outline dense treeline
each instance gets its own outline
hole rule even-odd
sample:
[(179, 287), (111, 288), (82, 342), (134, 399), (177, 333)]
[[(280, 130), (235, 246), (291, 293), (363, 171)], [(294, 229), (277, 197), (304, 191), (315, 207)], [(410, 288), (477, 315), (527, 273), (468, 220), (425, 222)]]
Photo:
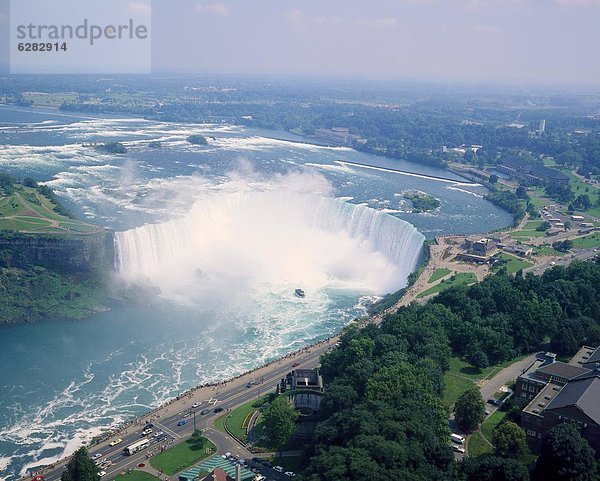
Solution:
[[(510, 359), (517, 355), (537, 351), (549, 338), (559, 354), (571, 354), (583, 341), (594, 345), (600, 343), (599, 327), (600, 313), (600, 263), (575, 262), (567, 267), (556, 267), (539, 276), (530, 275), (522, 276), (494, 275), (471, 287), (458, 287), (441, 292), (432, 302), (450, 310), (443, 323), (454, 353), (463, 357), (480, 350), (494, 363)], [(564, 345), (567, 338), (572, 341), (569, 349)]]
[(341, 346), (322, 357), (322, 372), (327, 388), (322, 405), (323, 421), (317, 426), (310, 451), (310, 461), (303, 479), (314, 481), (325, 479), (386, 481), (392, 479), (430, 480), (529, 479), (528, 470), (516, 460), (492, 456), (453, 465), (447, 421), (448, 413), (442, 402), (444, 389), (443, 374), (448, 368), (450, 355), (467, 356), (477, 352), (485, 354), (494, 363), (544, 348), (549, 340), (560, 354), (569, 354), (583, 342), (593, 345), (600, 343), (600, 262), (576, 262), (568, 267), (556, 267), (539, 276), (511, 276), (501, 272), (472, 287), (455, 287), (440, 293), (437, 298), (424, 305), (412, 304), (385, 318), (380, 326), (370, 325), (362, 329), (350, 327), (342, 337)]

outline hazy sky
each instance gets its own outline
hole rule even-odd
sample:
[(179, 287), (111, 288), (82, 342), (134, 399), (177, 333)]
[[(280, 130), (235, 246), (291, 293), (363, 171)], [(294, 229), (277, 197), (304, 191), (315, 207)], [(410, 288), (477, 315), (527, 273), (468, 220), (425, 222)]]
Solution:
[[(150, 8), (150, 0), (121, 0), (124, 6), (139, 18), (152, 14), (152, 61), (155, 72), (168, 70), (237, 73), (318, 74), (403, 79), (442, 79), (498, 81), (511, 80), (557, 83), (600, 83), (600, 0), (267, 0), (153, 0)], [(78, 5), (88, 5), (101, 16), (106, 16), (108, 3), (101, 0), (77, 0)], [(46, 0), (36, 11), (48, 9), (49, 18), (59, 0)], [(98, 62), (111, 61), (99, 57)]]
[(213, 2), (153, 0), (153, 60), (155, 69), (175, 68), (224, 72), (249, 72), (363, 75), (371, 77), (472, 79), (477, 80), (528, 80), (550, 82), (600, 83), (600, 0), (310, 0), (300, 1), (278, 0), (228, 0)]

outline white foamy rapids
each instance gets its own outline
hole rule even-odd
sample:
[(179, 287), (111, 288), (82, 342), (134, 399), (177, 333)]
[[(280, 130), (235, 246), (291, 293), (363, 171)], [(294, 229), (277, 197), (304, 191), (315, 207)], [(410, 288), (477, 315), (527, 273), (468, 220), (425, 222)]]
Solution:
[(116, 235), (116, 248), (119, 272), (129, 280), (145, 280), (159, 287), (164, 295), (188, 299), (209, 298), (221, 299), (222, 292), (229, 302), (236, 295), (249, 294), (262, 286), (300, 285), (313, 291), (326, 287), (358, 289), (381, 295), (405, 286), (407, 277), (416, 267), (424, 238), (411, 224), (366, 206), (352, 204), (341, 199), (282, 191), (222, 192), (197, 203), (185, 217), (160, 224), (145, 225)]

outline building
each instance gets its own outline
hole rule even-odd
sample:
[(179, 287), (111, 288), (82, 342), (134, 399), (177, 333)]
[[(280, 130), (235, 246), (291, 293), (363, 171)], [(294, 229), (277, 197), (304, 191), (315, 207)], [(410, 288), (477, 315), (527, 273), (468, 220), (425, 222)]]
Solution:
[(235, 481), (235, 479), (230, 476), (221, 468), (215, 468), (214, 470), (209, 473), (206, 477), (202, 478), (202, 480), (200, 481)]
[(501, 172), (509, 175), (518, 179), (524, 180), (534, 184), (547, 183), (564, 185), (569, 183), (569, 177), (561, 172), (544, 166), (541, 164), (528, 162), (514, 159), (512, 160), (503, 160), (497, 167), (497, 170)]
[(539, 127), (537, 133), (540, 135), (544, 133), (545, 131), (546, 125), (546, 121), (545, 119), (541, 119), (540, 122)]
[(334, 127), (330, 129), (322, 128), (316, 130), (315, 133), (316, 138), (320, 140), (328, 141), (344, 145), (348, 145), (350, 141), (350, 136), (348, 128), (338, 127)]
[(553, 353), (548, 353), (536, 360), (518, 377), (515, 392), (516, 400), (526, 405), (522, 412), (522, 426), (526, 433), (531, 444), (536, 447), (549, 429), (563, 422), (575, 423), (583, 436), (598, 453), (600, 452), (600, 349), (585, 346), (567, 363), (557, 362)]
[(504, 246), (504, 251), (512, 253), (517, 255), (521, 257), (527, 257), (533, 255), (533, 247), (529, 245), (517, 244), (510, 245)]
[(324, 391), (323, 381), (318, 367), (313, 369), (299, 369), (293, 370), (282, 379), (279, 386), (279, 393), (287, 395), (290, 401), (301, 414), (295, 434), (296, 437), (309, 438), (314, 431), (318, 420), (318, 416)]
[(296, 369), (287, 374), (286, 378), (281, 380), (280, 389), (280, 393), (287, 393), (292, 396), (295, 408), (306, 414), (313, 414), (319, 411), (322, 396), (324, 391), (322, 378), (319, 371), (319, 367), (314, 369)]

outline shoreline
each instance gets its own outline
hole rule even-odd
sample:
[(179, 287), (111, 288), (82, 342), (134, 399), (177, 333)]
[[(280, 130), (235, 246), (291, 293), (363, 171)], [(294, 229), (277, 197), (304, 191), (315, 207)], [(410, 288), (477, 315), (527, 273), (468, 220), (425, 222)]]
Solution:
[[(106, 432), (104, 435), (95, 437), (90, 442), (80, 445), (88, 448), (102, 445), (107, 446), (110, 440), (128, 434), (128, 429), (143, 425), (149, 422), (158, 422), (164, 417), (189, 409), (193, 402), (203, 402), (205, 397), (212, 398), (219, 395), (219, 389), (226, 387), (238, 387), (256, 379), (263, 378), (287, 361), (312, 353), (312, 349), (325, 348), (324, 353), (333, 347), (346, 327), (351, 324), (360, 322), (358, 318), (353, 320), (337, 333), (327, 338), (308, 345), (279, 357), (267, 363), (224, 380), (201, 384), (197, 385), (143, 414), (134, 418), (127, 422)], [(13, 479), (22, 480), (31, 480), (36, 476), (45, 474), (67, 463), (73, 453), (69, 453), (57, 461), (24, 475), (20, 475)], [(369, 319), (377, 317), (371, 315)]]

